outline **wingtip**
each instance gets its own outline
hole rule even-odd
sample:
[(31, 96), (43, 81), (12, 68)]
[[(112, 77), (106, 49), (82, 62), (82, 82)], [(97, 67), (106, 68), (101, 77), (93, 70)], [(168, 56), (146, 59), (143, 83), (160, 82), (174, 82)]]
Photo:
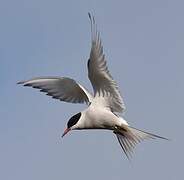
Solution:
[(95, 19), (94, 15), (89, 12), (88, 11), (88, 16), (91, 22), (91, 23), (95, 24)]
[(91, 15), (89, 11), (88, 14), (88, 15), (91, 20)]
[(91, 15), (89, 11), (88, 14), (88, 16), (91, 20)]
[(24, 84), (25, 81), (20, 81), (15, 84)]

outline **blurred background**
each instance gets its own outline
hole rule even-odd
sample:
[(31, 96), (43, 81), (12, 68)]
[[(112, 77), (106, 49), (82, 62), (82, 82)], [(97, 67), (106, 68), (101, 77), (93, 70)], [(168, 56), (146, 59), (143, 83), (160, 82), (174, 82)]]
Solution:
[[(0, 0), (0, 80), (1, 84), (0, 93), (0, 179), (7, 180), (37, 180), (86, 179), (90, 180), (99, 179), (113, 180), (134, 179), (150, 180), (161, 179), (183, 179), (183, 154), (184, 150), (183, 133), (184, 122), (183, 118), (184, 84), (183, 78), (184, 74), (184, 22), (184, 2), (179, 0), (174, 1), (170, 0), (138, 0), (111, 1), (83, 0), (74, 1), (68, 0), (31, 0)], [(87, 107), (84, 105), (70, 104), (54, 100), (34, 89), (21, 87), (16, 82), (39, 76), (64, 76), (73, 78), (92, 91), (90, 83), (87, 77), (87, 69), (86, 65), (90, 50), (90, 24), (87, 12), (94, 14), (100, 32), (110, 72), (118, 84), (126, 105), (127, 109), (123, 117), (133, 126), (171, 139), (171, 141), (157, 140), (146, 141), (138, 145), (133, 156), (131, 163), (127, 160), (114, 135), (108, 131), (75, 131), (67, 135), (64, 139), (60, 138), (69, 117)]]

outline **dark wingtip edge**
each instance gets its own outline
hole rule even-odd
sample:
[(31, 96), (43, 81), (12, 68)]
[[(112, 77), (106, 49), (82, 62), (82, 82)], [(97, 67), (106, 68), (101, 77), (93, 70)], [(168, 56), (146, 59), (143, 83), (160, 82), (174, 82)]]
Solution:
[(24, 81), (20, 81), (15, 84), (24, 84)]
[(88, 14), (88, 15), (91, 21), (91, 15), (89, 11)]

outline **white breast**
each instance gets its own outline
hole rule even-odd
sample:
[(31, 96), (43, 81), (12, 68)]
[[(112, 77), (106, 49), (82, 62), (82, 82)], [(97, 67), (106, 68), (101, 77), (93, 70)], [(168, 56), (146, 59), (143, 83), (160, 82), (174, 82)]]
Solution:
[(107, 109), (103, 107), (103, 108), (99, 106), (97, 107), (90, 105), (87, 109), (82, 112), (81, 118), (77, 124), (76, 123), (75, 129), (108, 129), (112, 130), (116, 125), (118, 125), (122, 124), (123, 121), (118, 118), (117, 116)]

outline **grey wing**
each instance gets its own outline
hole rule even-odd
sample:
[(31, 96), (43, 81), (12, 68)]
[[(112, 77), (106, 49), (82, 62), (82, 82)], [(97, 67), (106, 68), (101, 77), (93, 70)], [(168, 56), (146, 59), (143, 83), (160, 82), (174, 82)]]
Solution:
[(56, 99), (58, 99), (62, 101), (74, 103), (85, 103), (89, 104), (91, 101), (93, 97), (88, 91), (74, 80), (66, 77), (37, 77), (39, 78), (35, 78), (25, 81), (18, 82), (18, 84), (22, 84), (25, 86), (30, 86), (34, 88), (40, 89), (41, 92), (46, 92), (47, 94), (47, 95), (51, 96)]
[(103, 51), (103, 48), (99, 33), (100, 32), (97, 32), (96, 24), (94, 18), (89, 13), (89, 17), (91, 22), (91, 31), (92, 43), (90, 55), (90, 59), (88, 61), (88, 76), (92, 84), (94, 91), (94, 95), (97, 100), (99, 98), (102, 103), (103, 100), (103, 105), (108, 107), (114, 112), (121, 112), (125, 110), (125, 106), (120, 94), (117, 84), (113, 79), (108, 69), (107, 65)]

